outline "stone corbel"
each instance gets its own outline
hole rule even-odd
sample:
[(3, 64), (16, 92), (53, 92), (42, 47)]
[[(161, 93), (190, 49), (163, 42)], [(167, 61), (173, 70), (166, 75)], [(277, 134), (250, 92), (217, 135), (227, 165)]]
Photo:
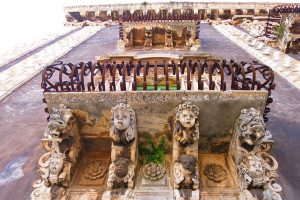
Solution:
[(255, 200), (256, 199), (251, 193), (252, 189), (260, 190), (266, 200), (281, 200), (280, 192), (282, 191), (282, 187), (276, 182), (278, 163), (268, 152), (272, 146), (273, 143), (272, 136), (269, 132), (265, 130), (265, 126), (261, 112), (253, 108), (248, 109), (243, 109), (236, 123), (233, 137), (230, 149), (230, 154), (234, 159), (237, 169), (240, 185), (240, 200), (251, 199)]
[[(81, 140), (78, 129), (77, 125), (76, 120), (73, 115), (73, 111), (64, 105), (60, 104), (60, 105), (53, 108), (53, 111), (50, 115), (49, 122), (46, 130), (44, 134), (45, 138), (42, 139), (42, 142), (45, 148), (48, 152), (41, 156), (39, 160), (39, 170), (41, 173), (41, 175), (43, 187), (45, 187), (44, 191), (52, 191), (45, 188), (51, 188), (54, 185), (67, 187), (71, 181), (72, 175), (75, 170), (77, 162), (82, 150)], [(35, 189), (36, 191), (41, 189)]]
[(114, 189), (125, 188), (133, 188), (134, 186), (135, 169), (137, 164), (137, 137), (136, 116), (134, 111), (130, 105), (121, 103), (111, 109), (112, 114), (111, 118), (110, 133), (110, 137), (112, 141), (111, 159), (112, 161), (109, 168), (109, 173), (107, 183), (107, 187), (109, 190), (105, 192), (110, 195), (110, 191)]
[(179, 105), (175, 110), (175, 119), (173, 137), (173, 178), (174, 198), (177, 200), (186, 199), (188, 196), (190, 200), (199, 199), (199, 186), (198, 163), (198, 151), (199, 129), (198, 114), (199, 116), (199, 108), (195, 105), (190, 102), (186, 102)]
[(173, 35), (172, 28), (171, 26), (167, 26), (165, 32), (165, 47), (171, 47), (169, 48), (173, 47)]
[(128, 27), (125, 28), (123, 34), (124, 32), (124, 43), (125, 47), (132, 47), (133, 43), (133, 29)]
[(153, 38), (152, 39), (153, 35), (153, 28), (151, 26), (147, 26), (145, 32), (145, 38), (144, 47), (149, 48), (153, 47), (152, 46), (152, 42)]

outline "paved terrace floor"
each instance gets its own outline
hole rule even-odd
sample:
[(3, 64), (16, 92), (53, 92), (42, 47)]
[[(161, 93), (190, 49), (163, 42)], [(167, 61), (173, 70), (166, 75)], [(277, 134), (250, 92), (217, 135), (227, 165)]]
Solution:
[[(17, 90), (0, 103), (0, 137), (2, 142), (0, 146), (0, 200), (13, 200), (30, 199), (30, 194), (32, 190), (32, 183), (39, 178), (37, 171), (38, 169), (37, 162), (39, 158), (43, 153), (40, 141), (47, 125), (46, 120), (47, 114), (43, 112), (46, 105), (42, 103), (43, 94), (40, 88), (41, 76), (39, 74)], [(283, 187), (283, 192), (282, 197), (286, 200), (297, 200), (300, 195), (299, 185), (300, 183), (300, 154), (299, 150), (300, 142), (300, 120), (299, 116), (300, 106), (300, 91), (276, 74), (275, 78), (277, 85), (276, 89), (273, 93), (274, 102), (271, 106), (271, 111), (267, 125), (268, 130), (270, 130), (275, 140), (272, 155), (279, 161), (279, 177), (278, 181)], [(103, 30), (71, 51), (60, 59), (65, 62), (77, 63), (81, 61), (85, 61), (94, 60), (95, 56), (103, 55), (109, 53), (114, 52), (118, 37), (118, 27), (114, 26)], [(202, 26), (201, 33), (202, 46), (199, 51), (215, 54), (227, 58), (232, 58), (236, 60), (255, 60), (252, 56), (210, 26), (206, 24)]]

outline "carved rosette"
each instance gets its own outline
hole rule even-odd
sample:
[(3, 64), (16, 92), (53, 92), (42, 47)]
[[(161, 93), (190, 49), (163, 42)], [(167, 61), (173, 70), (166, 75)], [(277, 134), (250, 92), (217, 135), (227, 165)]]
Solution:
[(208, 179), (213, 181), (219, 183), (226, 179), (227, 178), (227, 174), (225, 169), (221, 166), (216, 164), (210, 164), (206, 166), (205, 165), (204, 173), (207, 177)]
[(92, 180), (96, 180), (103, 177), (107, 170), (107, 168), (100, 162), (102, 161), (96, 161), (88, 163), (86, 167), (84, 168), (83, 172), (83, 176), (87, 179)]
[(251, 189), (255, 189), (262, 190), (263, 195), (263, 199), (277, 200), (281, 200), (281, 196), (277, 194), (283, 190), (280, 185), (276, 183), (278, 163), (267, 151), (272, 147), (273, 140), (271, 140), (272, 136), (269, 132), (265, 130), (265, 125), (261, 113), (257, 110), (253, 108), (242, 110), (237, 122), (232, 144), (232, 153), (237, 167), (237, 171), (239, 176), (241, 193), (240, 194), (240, 200), (249, 199), (255, 199), (251, 193)]
[(166, 171), (165, 167), (161, 164), (153, 163), (147, 163), (143, 168), (143, 174), (145, 178), (151, 180), (151, 181), (155, 181), (160, 179), (163, 178)]

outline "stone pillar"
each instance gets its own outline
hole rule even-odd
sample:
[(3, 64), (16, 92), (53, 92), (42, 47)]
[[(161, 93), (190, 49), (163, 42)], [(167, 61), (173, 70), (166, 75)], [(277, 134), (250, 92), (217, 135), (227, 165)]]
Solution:
[(258, 9), (256, 9), (254, 10), (255, 16), (259, 16), (259, 11), (261, 10)]
[(236, 10), (235, 9), (231, 9), (231, 15), (235, 15), (236, 14)]
[(242, 9), (243, 15), (247, 15), (247, 9)]

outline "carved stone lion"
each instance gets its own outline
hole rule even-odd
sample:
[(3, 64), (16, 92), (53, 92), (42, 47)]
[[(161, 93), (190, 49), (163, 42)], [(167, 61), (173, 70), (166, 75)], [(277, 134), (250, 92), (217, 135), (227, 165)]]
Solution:
[(182, 154), (177, 162), (174, 163), (174, 187), (177, 189), (198, 189), (198, 179), (196, 169), (197, 160), (193, 156), (189, 155)]
[(136, 135), (136, 120), (135, 113), (129, 104), (120, 103), (115, 107), (113, 107), (111, 111), (112, 113), (111, 121), (110, 136), (115, 146), (116, 145), (123, 146), (127, 145), (135, 139)]
[(199, 136), (199, 125), (198, 120), (199, 108), (195, 105), (194, 105), (190, 102), (186, 102), (184, 103), (179, 105), (175, 110), (176, 111), (175, 118), (175, 132), (174, 137), (177, 142), (181, 145), (185, 146), (186, 145), (192, 144), (196, 141)]
[(165, 33), (165, 46), (168, 47), (173, 47), (173, 39), (172, 28), (171, 26), (167, 26)]
[(133, 188), (134, 184), (133, 178), (134, 176), (135, 166), (131, 160), (126, 158), (117, 158), (109, 167), (109, 174), (107, 183), (107, 187), (112, 188), (119, 188), (123, 187), (127, 188)]
[(147, 26), (145, 32), (145, 38), (144, 47), (152, 47), (152, 42), (153, 32), (152, 34), (153, 30), (151, 26)]

